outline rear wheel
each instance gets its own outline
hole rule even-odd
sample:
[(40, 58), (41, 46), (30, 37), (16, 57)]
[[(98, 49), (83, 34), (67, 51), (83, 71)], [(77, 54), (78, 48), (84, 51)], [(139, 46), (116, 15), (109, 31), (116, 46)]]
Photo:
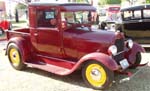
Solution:
[(104, 89), (111, 85), (114, 78), (114, 73), (107, 68), (103, 65), (100, 63), (96, 61), (89, 61), (89, 62), (85, 64), (84, 68), (82, 70), (82, 76), (86, 84), (91, 87), (95, 89)]
[(11, 64), (13, 68), (15, 68), (17, 70), (23, 70), (26, 66), (23, 62), (21, 52), (19, 48), (18, 48), (16, 44), (12, 43), (10, 45), (9, 43), (8, 50), (8, 57)]

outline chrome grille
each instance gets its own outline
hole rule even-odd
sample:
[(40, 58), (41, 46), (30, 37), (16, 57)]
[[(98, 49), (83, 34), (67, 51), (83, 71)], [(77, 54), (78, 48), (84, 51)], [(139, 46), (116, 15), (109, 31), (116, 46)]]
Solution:
[(117, 47), (117, 52), (120, 52), (124, 50), (124, 39), (122, 37), (121, 39), (117, 39), (115, 42), (115, 44)]
[(119, 61), (123, 60), (124, 58), (124, 53), (121, 52), (124, 50), (124, 39), (123, 38), (121, 39), (117, 39), (115, 42), (116, 47), (117, 45), (117, 53), (121, 53), (120, 54), (113, 56), (114, 60), (116, 60), (116, 61), (119, 65)]

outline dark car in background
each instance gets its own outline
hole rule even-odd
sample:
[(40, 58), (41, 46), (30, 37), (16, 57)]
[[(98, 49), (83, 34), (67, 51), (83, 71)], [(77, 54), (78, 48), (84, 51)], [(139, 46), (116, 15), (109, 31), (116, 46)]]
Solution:
[(121, 9), (121, 11), (122, 23), (120, 25), (118, 24), (119, 25), (118, 30), (120, 30), (125, 33), (126, 38), (131, 38), (135, 41), (141, 44), (143, 47), (148, 48), (150, 47), (150, 5), (146, 4), (147, 5), (142, 5), (134, 6), (126, 8)]

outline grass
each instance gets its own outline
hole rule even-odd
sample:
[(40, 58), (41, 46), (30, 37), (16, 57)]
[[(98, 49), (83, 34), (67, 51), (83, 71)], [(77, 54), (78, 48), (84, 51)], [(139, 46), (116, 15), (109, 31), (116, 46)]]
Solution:
[(10, 22), (13, 24), (17, 24), (22, 23), (26, 23), (26, 20), (20, 20), (19, 22), (13, 21)]
[(4, 33), (5, 34), (0, 34), (0, 40), (2, 40), (6, 39), (6, 34)]

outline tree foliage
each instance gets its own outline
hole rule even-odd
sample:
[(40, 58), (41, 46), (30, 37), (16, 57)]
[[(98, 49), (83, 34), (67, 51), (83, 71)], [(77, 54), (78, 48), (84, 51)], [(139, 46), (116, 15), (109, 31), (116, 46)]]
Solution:
[[(121, 4), (121, 1), (123, 0), (99, 0), (98, 4), (100, 5), (113, 4)], [(89, 0), (67, 0), (70, 1), (81, 2), (85, 2), (89, 3)], [(93, 0), (93, 1), (94, 1), (95, 0)]]
[(121, 0), (107, 0), (107, 4), (121, 4)]
[(16, 7), (16, 9), (26, 9), (28, 7), (26, 5), (19, 3), (18, 3)]
[(102, 5), (106, 5), (107, 4), (107, 0), (99, 0), (99, 3), (97, 4)]
[(150, 0), (146, 0), (146, 3), (150, 3)]
[(83, 2), (85, 0), (76, 0), (76, 2)]

